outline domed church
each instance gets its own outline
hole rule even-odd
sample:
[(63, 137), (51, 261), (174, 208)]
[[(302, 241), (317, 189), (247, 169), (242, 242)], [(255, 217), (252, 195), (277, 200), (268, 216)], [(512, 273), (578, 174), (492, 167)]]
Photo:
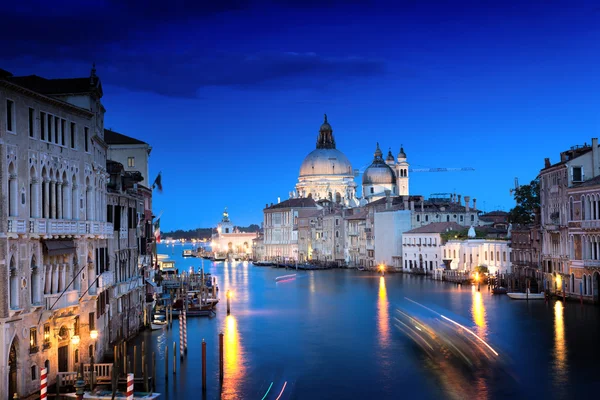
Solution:
[(359, 205), (356, 196), (356, 184), (354, 180), (354, 172), (348, 158), (340, 151), (336, 147), (333, 130), (327, 119), (327, 115), (325, 114), (323, 123), (320, 127), (315, 149), (307, 155), (301, 165), (296, 191), (298, 197), (311, 197), (316, 200), (326, 199), (352, 207)]
[(409, 165), (406, 160), (406, 155), (402, 146), (397, 157), (397, 163), (392, 154), (390, 149), (384, 162), (382, 150), (381, 152), (378, 142), (373, 161), (369, 167), (364, 171), (362, 181), (362, 197), (369, 202), (385, 197), (387, 191), (392, 196), (408, 196), (408, 173)]

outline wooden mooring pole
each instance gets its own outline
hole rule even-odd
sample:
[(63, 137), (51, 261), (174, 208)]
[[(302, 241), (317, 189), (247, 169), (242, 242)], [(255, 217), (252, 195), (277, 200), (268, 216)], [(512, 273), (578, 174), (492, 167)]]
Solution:
[(169, 347), (167, 344), (165, 347), (165, 381), (168, 382), (168, 377), (169, 359)]
[(222, 384), (224, 377), (224, 354), (223, 349), (224, 339), (224, 335), (222, 331), (219, 335), (219, 372), (220, 380), (221, 384)]
[(206, 389), (206, 343), (203, 338), (202, 345), (202, 388), (204, 392)]

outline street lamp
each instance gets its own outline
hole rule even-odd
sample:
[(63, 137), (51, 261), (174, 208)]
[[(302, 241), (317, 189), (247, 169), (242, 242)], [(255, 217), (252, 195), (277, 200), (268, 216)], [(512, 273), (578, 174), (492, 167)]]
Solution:
[(477, 290), (480, 291), (480, 281), (479, 272), (476, 272), (475, 274), (475, 278), (477, 285)]
[(380, 264), (378, 268), (378, 269), (383, 277), (384, 273), (385, 275), (385, 266), (382, 264)]

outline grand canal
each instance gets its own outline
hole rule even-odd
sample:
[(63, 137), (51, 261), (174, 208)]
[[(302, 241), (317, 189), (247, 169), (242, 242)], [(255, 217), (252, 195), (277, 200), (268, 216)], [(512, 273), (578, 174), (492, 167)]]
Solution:
[[(164, 350), (167, 345), (172, 359), (172, 343), (179, 340), (178, 321), (174, 321), (172, 330), (145, 332), (136, 339), (137, 344), (143, 340), (157, 355), (157, 390), (167, 399), (202, 398), (201, 381), (201, 339), (207, 341), (207, 399), (309, 399), (416, 398), (421, 399), (460, 398), (595, 398), (600, 391), (600, 380), (597, 375), (600, 358), (600, 308), (573, 302), (516, 301), (504, 296), (492, 296), (484, 286), (479, 293), (475, 288), (428, 280), (421, 277), (392, 274), (381, 277), (373, 273), (345, 270), (298, 272), (240, 263), (211, 263), (204, 261), (204, 269), (217, 277), (222, 299), (215, 318), (188, 318), (188, 354), (174, 376), (170, 359), (168, 383), (164, 378)], [(432, 357), (399, 329), (397, 313), (408, 308), (414, 301), (466, 327), (497, 352), (493, 362), (470, 367), (442, 356)], [(158, 250), (176, 260), (179, 271), (202, 267), (202, 259), (181, 258), (182, 246), (173, 248), (161, 245)], [(224, 332), (225, 354), (225, 380), (220, 387), (218, 372), (218, 332)], [(230, 316), (226, 315), (225, 292), (228, 288), (234, 292)], [(294, 280), (276, 282), (277, 276), (298, 273)], [(417, 305), (416, 310), (427, 310)]]

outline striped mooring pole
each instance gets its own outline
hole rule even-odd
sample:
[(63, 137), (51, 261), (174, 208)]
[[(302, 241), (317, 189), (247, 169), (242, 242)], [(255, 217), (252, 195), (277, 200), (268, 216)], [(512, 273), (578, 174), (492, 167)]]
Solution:
[(47, 400), (47, 368), (42, 368), (41, 372), (40, 389), (40, 400)]
[(183, 310), (182, 310), (179, 315), (179, 338), (180, 340), (179, 344), (180, 354), (180, 358), (183, 359), (184, 354), (184, 350), (183, 327)]
[(184, 349), (184, 353), (187, 354), (187, 312), (184, 308), (183, 313), (183, 337)]
[(128, 373), (127, 376), (127, 388), (126, 399), (129, 400), (134, 400), (134, 377), (133, 373)]

